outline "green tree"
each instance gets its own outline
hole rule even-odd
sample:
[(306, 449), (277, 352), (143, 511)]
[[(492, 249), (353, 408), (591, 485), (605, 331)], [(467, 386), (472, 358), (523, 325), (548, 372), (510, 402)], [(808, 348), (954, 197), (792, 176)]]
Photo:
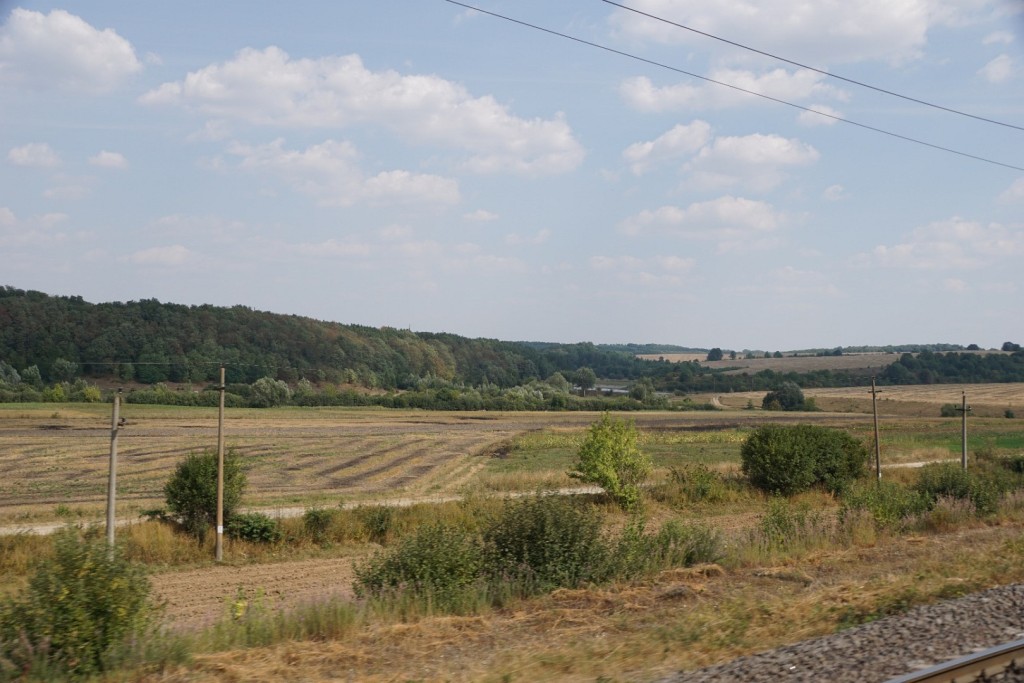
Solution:
[(596, 383), (596, 374), (590, 367), (582, 367), (575, 372), (574, 379), (576, 385), (580, 387), (582, 395), (586, 396), (586, 391), (594, 387)]
[[(210, 451), (199, 454), (190, 454), (176, 469), (164, 488), (168, 510), (180, 521), (185, 530), (200, 540), (204, 538), (208, 528), (216, 522), (217, 485), (217, 453)], [(242, 469), (241, 458), (232, 448), (224, 456), (224, 482), (223, 511), (225, 522), (229, 520), (239, 505), (246, 483), (246, 477)]]
[(77, 374), (78, 370), (78, 364), (63, 358), (57, 358), (51, 366), (50, 371), (51, 379), (55, 381), (64, 382), (71, 382)]
[(37, 365), (32, 365), (22, 370), (20, 374), (23, 383), (37, 389), (42, 389), (43, 383), (41, 373)]
[(253, 407), (262, 408), (274, 407), (286, 404), (291, 400), (292, 392), (284, 381), (274, 379), (270, 377), (262, 377), (252, 384), (252, 396), (250, 402)]
[(793, 382), (784, 382), (775, 389), (767, 393), (762, 402), (762, 408), (768, 410), (779, 410), (794, 411), (803, 409), (805, 406), (805, 398), (803, 393), (799, 386)]
[(20, 375), (15, 368), (4, 361), (0, 361), (0, 384), (6, 384), (13, 387), (20, 383), (22, 381)]
[(706, 360), (709, 361), (718, 361), (722, 360), (724, 356), (721, 348), (715, 347), (710, 350), (707, 355)]
[(608, 413), (604, 413), (598, 422), (592, 425), (578, 451), (576, 469), (568, 473), (570, 477), (600, 486), (624, 509), (635, 509), (640, 503), (640, 485), (652, 468), (651, 459), (639, 449), (637, 429), (632, 421), (613, 419)]

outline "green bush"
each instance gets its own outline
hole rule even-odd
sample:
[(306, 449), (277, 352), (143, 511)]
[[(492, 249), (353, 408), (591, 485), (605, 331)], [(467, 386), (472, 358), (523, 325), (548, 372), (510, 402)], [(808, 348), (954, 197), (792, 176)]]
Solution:
[(391, 539), (396, 523), (396, 514), (394, 508), (380, 505), (372, 505), (356, 507), (355, 515), (362, 522), (370, 541), (384, 545)]
[[(201, 454), (190, 454), (176, 469), (164, 489), (168, 511), (177, 518), (187, 532), (202, 540), (209, 527), (216, 523), (218, 458), (215, 452), (207, 451)], [(224, 456), (224, 470), (223, 513), (225, 522), (229, 522), (240, 502), (246, 483), (246, 477), (242, 470), (241, 459), (231, 448)]]
[(914, 518), (927, 510), (930, 503), (929, 498), (917, 490), (888, 480), (875, 482), (866, 482), (852, 486), (844, 492), (840, 512), (840, 519), (845, 520), (852, 511), (865, 510), (870, 514), (877, 527), (895, 531), (899, 530)]
[(311, 539), (315, 543), (322, 545), (328, 543), (328, 533), (338, 514), (338, 510), (320, 508), (316, 507), (305, 510), (303, 517), (303, 527), (305, 532)]
[(266, 514), (254, 512), (233, 515), (226, 525), (225, 531), (231, 538), (260, 543), (275, 543), (280, 541), (283, 536), (280, 523)]
[(600, 515), (595, 507), (577, 502), (574, 498), (554, 495), (509, 501), (483, 531), (488, 572), (493, 579), (511, 581), (527, 587), (528, 592), (541, 592), (559, 587), (576, 587), (586, 582), (603, 580), (605, 572), (608, 547), (602, 535)]
[(607, 573), (611, 578), (634, 578), (672, 567), (690, 566), (699, 563), (718, 561), (723, 556), (721, 537), (717, 531), (708, 527), (687, 525), (674, 520), (665, 523), (656, 534), (645, 534), (643, 520), (635, 520), (626, 527), (616, 543), (612, 546)]
[(1021, 486), (1020, 477), (1006, 468), (996, 465), (980, 467), (976, 470), (965, 470), (957, 463), (934, 463), (921, 468), (915, 487), (929, 502), (929, 508), (933, 507), (938, 499), (942, 497), (972, 501), (979, 515), (989, 515), (997, 511), (1003, 493)]
[(858, 441), (843, 431), (810, 425), (764, 425), (754, 430), (741, 447), (742, 470), (755, 487), (773, 494), (790, 495), (801, 492), (819, 484), (832, 493), (839, 493), (852, 481), (864, 473), (868, 457), (867, 449)]
[(951, 417), (957, 417), (959, 414), (959, 407), (955, 404), (949, 403), (945, 403), (940, 408), (940, 417), (948, 418)]
[(793, 382), (783, 382), (776, 388), (766, 394), (762, 401), (762, 408), (766, 410), (775, 410), (794, 411), (803, 410), (805, 406), (805, 397), (800, 387)]
[(406, 594), (427, 599), (432, 605), (444, 609), (456, 608), (467, 591), (480, 582), (483, 565), (483, 552), (477, 537), (463, 530), (441, 523), (433, 523), (418, 528), (415, 532), (398, 543), (391, 551), (378, 554), (355, 568), (355, 591), (358, 596), (393, 597)]
[[(156, 614), (149, 597), (150, 586), (142, 570), (126, 560), (119, 549), (112, 549), (100, 541), (84, 539), (76, 529), (67, 528), (55, 534), (53, 556), (39, 564), (22, 594), (0, 603), (0, 679), (9, 673), (51, 679), (55, 675), (87, 676), (111, 669), (142, 648), (156, 627)], [(16, 671), (4, 671), (5, 664)]]
[(640, 486), (653, 466), (649, 457), (641, 451), (638, 445), (638, 433), (632, 421), (613, 419), (606, 411), (599, 421), (592, 425), (578, 451), (576, 469), (568, 473), (570, 477), (598, 485), (624, 509), (635, 509), (641, 501)]

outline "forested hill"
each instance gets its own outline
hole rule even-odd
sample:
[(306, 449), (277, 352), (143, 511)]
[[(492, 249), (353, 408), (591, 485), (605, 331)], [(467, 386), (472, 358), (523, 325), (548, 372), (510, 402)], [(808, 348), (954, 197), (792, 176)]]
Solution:
[(474, 385), (489, 383), (508, 388), (558, 372), (567, 373), (588, 366), (601, 378), (629, 379), (657, 374), (655, 364), (639, 360), (628, 351), (589, 344), (536, 344), (511, 342), (325, 322), (298, 316), (256, 311), (246, 307), (185, 306), (152, 300), (94, 304), (77, 297), (52, 296), (39, 292), (0, 286), (0, 360), (17, 369), (37, 366), (45, 381), (62, 380), (62, 369), (74, 363), (78, 374), (95, 377), (114, 376), (143, 383), (215, 381), (220, 363), (226, 363), (229, 382), (252, 382), (265, 375), (290, 382), (304, 377), (314, 381), (351, 382), (373, 387), (404, 388), (427, 376)]

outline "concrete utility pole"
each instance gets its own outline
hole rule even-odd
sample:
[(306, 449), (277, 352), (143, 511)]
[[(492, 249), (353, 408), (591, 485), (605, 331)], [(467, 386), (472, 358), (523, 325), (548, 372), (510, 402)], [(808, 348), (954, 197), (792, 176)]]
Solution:
[(108, 545), (113, 546), (115, 542), (115, 529), (116, 521), (115, 517), (116, 495), (117, 444), (118, 437), (121, 426), (119, 414), (121, 392), (119, 388), (113, 399), (113, 403), (111, 427), (111, 443), (110, 447), (107, 501), (106, 534)]
[(872, 376), (871, 383), (872, 402), (874, 430), (875, 452), (876, 476), (880, 482), (882, 476), (880, 460), (880, 445), (878, 419), (876, 395), (878, 393), (875, 384), (875, 376)]
[(219, 562), (223, 560), (223, 543), (224, 521), (223, 509), (224, 493), (224, 440), (223, 431), (224, 427), (225, 379), (225, 366), (221, 365), (220, 370), (218, 428), (218, 451), (217, 494), (216, 527), (216, 537), (215, 560)]
[(962, 392), (962, 407), (955, 409), (962, 414), (962, 446), (961, 463), (962, 469), (967, 470), (967, 413), (971, 411), (971, 407), (967, 405), (966, 392)]

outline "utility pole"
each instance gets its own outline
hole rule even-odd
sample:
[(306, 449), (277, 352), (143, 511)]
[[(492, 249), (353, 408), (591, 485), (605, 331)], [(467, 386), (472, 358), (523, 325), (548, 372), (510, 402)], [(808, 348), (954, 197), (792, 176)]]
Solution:
[(223, 431), (224, 427), (225, 381), (225, 368), (223, 363), (220, 367), (220, 380), (218, 388), (219, 395), (218, 432), (218, 451), (217, 494), (215, 559), (218, 563), (223, 560), (223, 544), (224, 522), (223, 508), (224, 494), (224, 440)]
[(971, 411), (971, 407), (967, 405), (966, 394), (965, 390), (962, 394), (962, 406), (956, 409), (962, 416), (962, 446), (961, 463), (962, 469), (967, 470), (967, 413)]
[(880, 459), (880, 445), (878, 419), (876, 395), (878, 394), (875, 384), (875, 376), (872, 376), (871, 381), (872, 404), (873, 412), (875, 451), (876, 476), (878, 481), (882, 478)]
[(117, 458), (117, 442), (121, 424), (119, 414), (121, 394), (120, 388), (113, 398), (113, 404), (111, 426), (111, 442), (110, 447), (107, 501), (106, 534), (108, 545), (112, 547), (115, 543), (115, 530), (116, 480)]

